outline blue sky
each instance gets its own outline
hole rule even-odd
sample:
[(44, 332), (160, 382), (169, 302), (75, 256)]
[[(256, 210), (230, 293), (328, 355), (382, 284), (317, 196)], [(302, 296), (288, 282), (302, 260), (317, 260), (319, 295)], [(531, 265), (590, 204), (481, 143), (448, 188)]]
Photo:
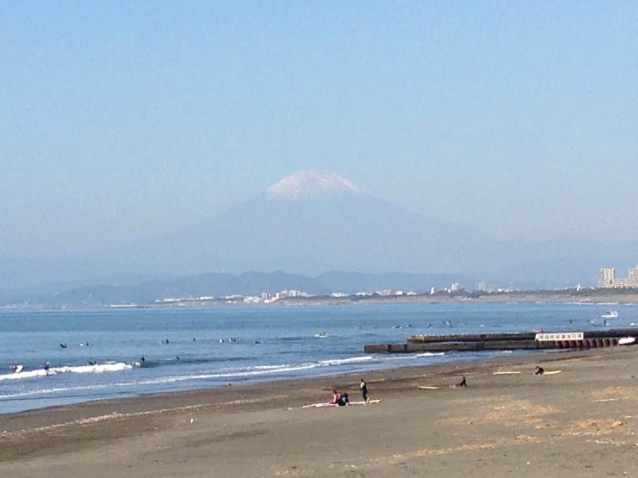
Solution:
[(284, 175), (299, 169), (331, 169), (378, 195), (423, 214), (469, 225), (498, 238), (531, 239), (583, 236), (604, 240), (613, 235), (638, 240), (636, 181), (638, 177), (638, 2), (632, 1), (507, 1), (291, 2), (265, 1), (221, 2), (0, 2), (0, 254), (38, 257), (92, 250), (130, 242), (202, 220), (229, 205), (255, 194)]

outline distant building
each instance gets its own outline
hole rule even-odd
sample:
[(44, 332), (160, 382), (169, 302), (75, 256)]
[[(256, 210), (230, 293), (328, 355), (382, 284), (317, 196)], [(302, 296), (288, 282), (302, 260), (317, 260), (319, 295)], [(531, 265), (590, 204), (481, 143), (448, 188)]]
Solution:
[(461, 287), (459, 283), (452, 283), (450, 287), (450, 292), (456, 292), (460, 291)]
[(615, 268), (602, 268), (600, 273), (599, 288), (638, 288), (638, 265), (637, 267), (629, 269), (627, 278), (616, 278), (615, 272)]
[(477, 284), (477, 291), (483, 292), (487, 292), (488, 290), (488, 286), (486, 282), (484, 281), (482, 281)]

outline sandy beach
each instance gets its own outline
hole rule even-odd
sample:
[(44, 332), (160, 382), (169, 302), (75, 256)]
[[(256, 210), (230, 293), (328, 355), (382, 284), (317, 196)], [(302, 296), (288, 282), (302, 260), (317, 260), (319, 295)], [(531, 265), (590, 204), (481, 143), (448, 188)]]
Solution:
[[(357, 375), (292, 380), (87, 403), (0, 416), (0, 475), (10, 477), (172, 477), (345, 476), (360, 477), (433, 476), (559, 476), (567, 472), (583, 476), (638, 476), (635, 454), (638, 445), (637, 382), (638, 348), (614, 349), (574, 353), (548, 353), (378, 371), (366, 375), (372, 398), (383, 399), (378, 405), (304, 409), (303, 405), (329, 401), (331, 386), (349, 392), (352, 400), (360, 400)], [(536, 364), (560, 373), (535, 377), (532, 373)], [(467, 377), (468, 389), (449, 388), (463, 376)], [(439, 387), (425, 390), (418, 386)]]

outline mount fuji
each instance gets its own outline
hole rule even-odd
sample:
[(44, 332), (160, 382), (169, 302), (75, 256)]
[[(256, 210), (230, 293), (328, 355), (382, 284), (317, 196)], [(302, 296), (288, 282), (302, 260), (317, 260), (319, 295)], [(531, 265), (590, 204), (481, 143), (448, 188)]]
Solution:
[(267, 271), (278, 270), (314, 276), (332, 270), (348, 270), (381, 273), (392, 272), (469, 274), (486, 272), (485, 257), (493, 258), (499, 253), (494, 241), (469, 228), (422, 217), (372, 195), (351, 181), (330, 171), (296, 171), (270, 186), (260, 194), (203, 223), (140, 244), (111, 256), (108, 261), (111, 265), (134, 266), (135, 270), (164, 274), (193, 274), (213, 271), (242, 272), (249, 270)]
[(202, 223), (120, 249), (46, 264), (39, 264), (0, 260), (0, 269), (5, 271), (6, 282), (0, 281), (0, 291), (59, 283), (43, 290), (64, 290), (64, 285), (103, 284), (117, 285), (135, 282), (133, 278), (164, 279), (215, 272), (239, 274), (249, 271), (271, 272), (280, 270), (315, 277), (333, 271), (351, 271), (381, 274), (396, 272), (418, 274), (453, 274), (503, 284), (532, 288), (571, 285), (578, 283), (595, 284), (598, 268), (607, 263), (620, 267), (635, 260), (636, 244), (620, 244), (613, 248), (596, 242), (576, 239), (538, 243), (503, 242), (492, 239), (468, 227), (421, 216), (375, 196), (353, 182), (329, 171), (304, 170), (295, 172), (268, 187), (261, 193)]

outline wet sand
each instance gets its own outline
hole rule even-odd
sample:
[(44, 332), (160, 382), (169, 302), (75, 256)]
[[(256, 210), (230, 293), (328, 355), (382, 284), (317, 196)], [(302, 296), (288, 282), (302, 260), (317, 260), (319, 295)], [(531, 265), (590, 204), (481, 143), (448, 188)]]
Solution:
[[(559, 476), (569, 472), (578, 476), (637, 476), (638, 426), (638, 347), (583, 352), (549, 353), (387, 370), (366, 374), (372, 398), (383, 398), (380, 404), (337, 408), (303, 409), (301, 405), (328, 401), (332, 385), (350, 393), (353, 400), (360, 400), (357, 375), (282, 381), (96, 402), (0, 416), (0, 477), (174, 477), (348, 476), (357, 477), (436, 476)], [(546, 371), (561, 370), (559, 375), (532, 376), (533, 367), (541, 362)], [(453, 389), (448, 386), (466, 375), (469, 388)], [(419, 385), (441, 387), (433, 390), (418, 390)], [(522, 373), (494, 375), (498, 371)]]

